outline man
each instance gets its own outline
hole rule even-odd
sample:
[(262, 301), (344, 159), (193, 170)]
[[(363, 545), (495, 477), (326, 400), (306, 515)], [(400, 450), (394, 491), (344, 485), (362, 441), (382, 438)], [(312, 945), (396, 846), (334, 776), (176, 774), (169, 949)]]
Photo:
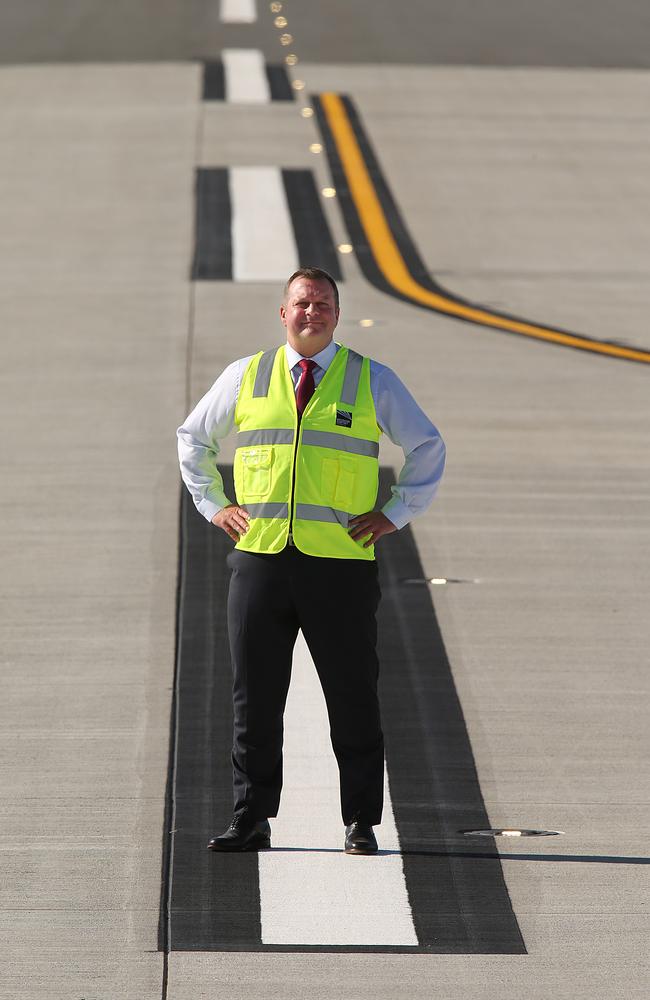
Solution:
[[(177, 431), (181, 473), (200, 513), (237, 543), (227, 560), (232, 571), (228, 602), (228, 624), (233, 670), (234, 741), (233, 750), (234, 819), (228, 830), (209, 841), (208, 849), (219, 851), (255, 850), (271, 845), (268, 818), (277, 815), (281, 793), (283, 719), (295, 640), (300, 629), (312, 655), (325, 696), (334, 752), (338, 763), (346, 854), (374, 854), (378, 848), (373, 830), (382, 814), (384, 750), (377, 695), (376, 612), (380, 596), (373, 546), (385, 535), (399, 529), (431, 503), (444, 467), (445, 447), (437, 430), (391, 370), (332, 341), (339, 317), (338, 289), (332, 277), (321, 269), (304, 267), (288, 278), (279, 315), (288, 335), (286, 345), (235, 362), (226, 369)], [(379, 438), (383, 431), (404, 450), (405, 462), (392, 495), (381, 511), (374, 510), (377, 495)], [(234, 473), (237, 504), (226, 498), (216, 463), (220, 440), (237, 427)]]

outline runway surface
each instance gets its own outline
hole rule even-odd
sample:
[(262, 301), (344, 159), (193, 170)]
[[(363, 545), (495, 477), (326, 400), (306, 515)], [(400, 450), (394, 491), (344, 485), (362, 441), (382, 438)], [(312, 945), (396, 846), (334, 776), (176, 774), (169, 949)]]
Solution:
[[(459, 0), (452, 5), (438, 0), (408, 0), (397, 5), (388, 0), (350, 3), (345, 0), (330, 0), (326, 3), (287, 0), (277, 15), (291, 17), (291, 30), (299, 39), (303, 59), (327, 63), (423, 65), (536, 66), (624, 68), (649, 68), (650, 58), (647, 42), (650, 31), (650, 12), (643, 0), (618, 0), (616, 7), (601, 0), (547, 0), (543, 5), (529, 0), (491, 0), (481, 3)], [(55, 15), (49, 0), (24, 0), (4, 6), (0, 39), (0, 63), (180, 60), (212, 57), (223, 48), (243, 44), (264, 48), (267, 55), (276, 55), (274, 40), (268, 30), (270, 1), (233, 5), (226, 18), (220, 0), (117, 0), (109, 7), (97, 0), (58, 0)]]
[[(634, 998), (647, 992), (647, 586), (650, 578), (648, 330), (650, 250), (647, 10), (642, 4), (522, 5), (355, 4), (240, 0), (115, 4), (25, 2), (0, 11), (0, 177), (3, 356), (2, 619), (0, 910), (2, 998), (269, 998), (518, 997)], [(387, 806), (376, 858), (346, 858), (323, 704), (305, 645), (298, 641), (286, 723), (286, 782), (270, 852), (225, 858), (205, 852), (205, 841), (229, 821), (229, 671), (224, 622), (227, 539), (198, 515), (179, 482), (174, 430), (228, 362), (280, 342), (279, 298), (286, 275), (307, 258), (340, 275), (342, 314), (337, 339), (394, 367), (444, 434), (450, 456), (443, 486), (430, 512), (377, 547), (384, 594), (380, 614), (381, 694), (387, 741)], [(479, 827), (563, 831), (550, 838), (471, 837), (462, 831)], [(382, 443), (383, 489), (400, 466), (401, 452)]]

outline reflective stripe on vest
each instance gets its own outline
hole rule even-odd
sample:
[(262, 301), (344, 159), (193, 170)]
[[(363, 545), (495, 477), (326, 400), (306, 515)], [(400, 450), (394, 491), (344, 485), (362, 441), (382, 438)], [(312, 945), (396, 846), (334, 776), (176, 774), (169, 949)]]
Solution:
[(246, 508), (252, 519), (253, 518), (278, 519), (288, 517), (288, 503), (274, 502), (272, 503), (247, 503)]
[(249, 530), (237, 544), (238, 549), (275, 554), (286, 546), (291, 531), (294, 546), (310, 555), (339, 558), (374, 559), (374, 547), (363, 548), (364, 539), (352, 540), (348, 532), (350, 517), (373, 509), (377, 494), (379, 438), (381, 434), (370, 389), (369, 360), (341, 346), (318, 385), (298, 425), (294, 386), (283, 347), (255, 355), (243, 376), (235, 413), (237, 435), (234, 470), (237, 500), (250, 514)]
[(347, 405), (351, 406), (355, 405), (364, 357), (349, 349), (343, 387), (340, 396), (341, 402)]
[(351, 515), (347, 512), (320, 505), (311, 504), (297, 503), (295, 511), (296, 518), (313, 521), (319, 521), (329, 523), (337, 523), (347, 528)]
[(264, 397), (268, 395), (273, 368), (277, 351), (278, 349), (274, 348), (263, 353), (259, 360), (253, 392), (253, 397)]
[(293, 429), (284, 429), (268, 428), (249, 431), (239, 431), (237, 438), (237, 447), (265, 444), (293, 444), (295, 433)]
[(375, 441), (353, 438), (334, 432), (315, 430), (303, 430), (302, 439), (302, 444), (345, 451), (349, 453), (377, 457), (379, 453), (379, 444)]

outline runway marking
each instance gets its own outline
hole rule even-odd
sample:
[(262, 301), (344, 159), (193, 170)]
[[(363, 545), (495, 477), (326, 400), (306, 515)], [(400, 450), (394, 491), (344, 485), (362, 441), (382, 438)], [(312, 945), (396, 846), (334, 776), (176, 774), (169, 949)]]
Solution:
[(255, 0), (221, 0), (220, 7), (220, 20), (224, 23), (254, 23), (257, 19), (257, 12)]
[[(458, 830), (491, 826), (481, 791), (469, 737), (429, 591), (425, 588), (411, 589), (406, 600), (401, 580), (425, 575), (409, 526), (383, 540), (378, 556), (382, 593), (379, 616), (380, 699), (392, 806), (378, 832), (383, 850), (397, 843), (394, 828), (398, 830), (401, 855), (347, 858), (341, 851), (342, 831), (332, 758), (325, 758), (326, 733), (321, 732), (322, 756), (312, 754), (310, 726), (306, 736), (293, 720), (304, 709), (290, 700), (287, 719), (288, 764), (280, 815), (273, 821), (271, 854), (216, 854), (205, 849), (208, 838), (225, 829), (232, 817), (232, 677), (227, 639), (228, 538), (199, 515), (184, 485), (181, 492), (177, 641), (169, 766), (164, 827), (164, 857), (158, 946), (164, 951), (326, 953), (526, 954), (526, 950), (510, 900), (496, 844), (488, 837), (474, 850)], [(374, 871), (378, 883), (389, 870), (393, 879), (401, 863), (417, 944), (273, 943), (262, 937), (306, 937), (279, 908), (280, 886), (260, 888), (260, 865), (316, 865), (323, 856), (359, 878)], [(384, 937), (407, 933), (408, 923), (402, 885), (398, 878), (398, 922), (388, 930), (378, 913), (371, 917)], [(330, 886), (321, 880), (313, 888), (315, 919), (323, 926)], [(388, 497), (395, 471), (381, 468), (380, 497)], [(226, 495), (234, 495), (231, 465), (221, 465)], [(289, 820), (294, 788), (300, 798), (302, 814), (293, 823)], [(340, 900), (342, 879), (321, 866), (325, 878), (331, 875), (335, 897)], [(298, 689), (308, 674), (297, 660), (294, 682)], [(323, 727), (326, 709), (314, 701), (312, 710)], [(362, 894), (365, 915), (372, 902), (368, 885)], [(285, 897), (288, 906), (296, 892), (293, 876)], [(346, 918), (344, 905), (332, 915), (332, 924)], [(392, 907), (392, 901), (377, 897), (377, 907)], [(319, 812), (327, 799), (329, 819)], [(262, 890), (267, 902), (262, 916)], [(307, 892), (307, 874), (300, 889)]]
[(312, 173), (305, 169), (279, 169), (275, 167), (218, 167), (197, 169), (195, 192), (195, 246), (191, 274), (193, 280), (282, 281), (301, 263), (324, 267), (337, 280), (342, 280), (338, 258)]
[(282, 178), (298, 250), (298, 255), (301, 265), (317, 266), (325, 269), (337, 281), (343, 280), (339, 259), (321, 202), (312, 171), (307, 169), (282, 169)]
[(286, 197), (279, 170), (274, 167), (248, 166), (230, 168), (232, 212), (233, 254), (233, 280), (238, 281), (274, 281), (283, 282), (299, 266), (296, 242), (294, 238)]
[(195, 246), (191, 274), (192, 280), (232, 280), (232, 268), (231, 205), (227, 170), (223, 168), (199, 168), (196, 173), (195, 192)]
[(261, 51), (252, 49), (223, 49), (222, 54), (225, 78), (225, 91), (227, 100), (232, 103), (245, 104), (265, 104), (270, 102), (271, 94), (264, 57)]
[(334, 93), (324, 93), (312, 98), (327, 149), (335, 184), (360, 265), (367, 278), (380, 289), (421, 307), (479, 325), (609, 357), (650, 364), (650, 351), (598, 340), (557, 328), (549, 327), (490, 310), (452, 295), (430, 278), (398, 210), (351, 100)]
[[(225, 60), (203, 60), (202, 100), (210, 102), (215, 101), (229, 101), (235, 103), (255, 104), (282, 101), (295, 101), (295, 96), (285, 65), (264, 63), (262, 53), (257, 50), (224, 50), (225, 53), (239, 52), (252, 53), (254, 58), (242, 60), (237, 57), (228, 56), (228, 64), (235, 67), (236, 76), (233, 84), (232, 74), (227, 80)], [(248, 65), (253, 66), (256, 99), (242, 100), (237, 96), (240, 90), (239, 79), (245, 77)], [(263, 65), (260, 73), (260, 60)]]
[(373, 857), (355, 857), (342, 854), (344, 830), (340, 813), (337, 764), (331, 747), (326, 707), (313, 661), (301, 633), (294, 649), (292, 679), (285, 717), (284, 778), (282, 804), (278, 817), (272, 820), (272, 850), (259, 854), (259, 876), (262, 943), (280, 945), (382, 945), (419, 946), (409, 902), (388, 785), (385, 790), (384, 818), (381, 826), (376, 828), (380, 850), (394, 852)]

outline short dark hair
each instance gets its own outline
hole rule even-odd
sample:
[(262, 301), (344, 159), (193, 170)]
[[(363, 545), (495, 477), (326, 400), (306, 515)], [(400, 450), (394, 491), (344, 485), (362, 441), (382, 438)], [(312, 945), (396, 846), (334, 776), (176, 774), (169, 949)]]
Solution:
[(287, 281), (284, 288), (284, 297), (286, 301), (291, 283), (299, 277), (315, 280), (327, 280), (333, 289), (336, 309), (339, 309), (339, 295), (338, 288), (334, 279), (327, 271), (318, 267), (308, 266), (298, 268)]

